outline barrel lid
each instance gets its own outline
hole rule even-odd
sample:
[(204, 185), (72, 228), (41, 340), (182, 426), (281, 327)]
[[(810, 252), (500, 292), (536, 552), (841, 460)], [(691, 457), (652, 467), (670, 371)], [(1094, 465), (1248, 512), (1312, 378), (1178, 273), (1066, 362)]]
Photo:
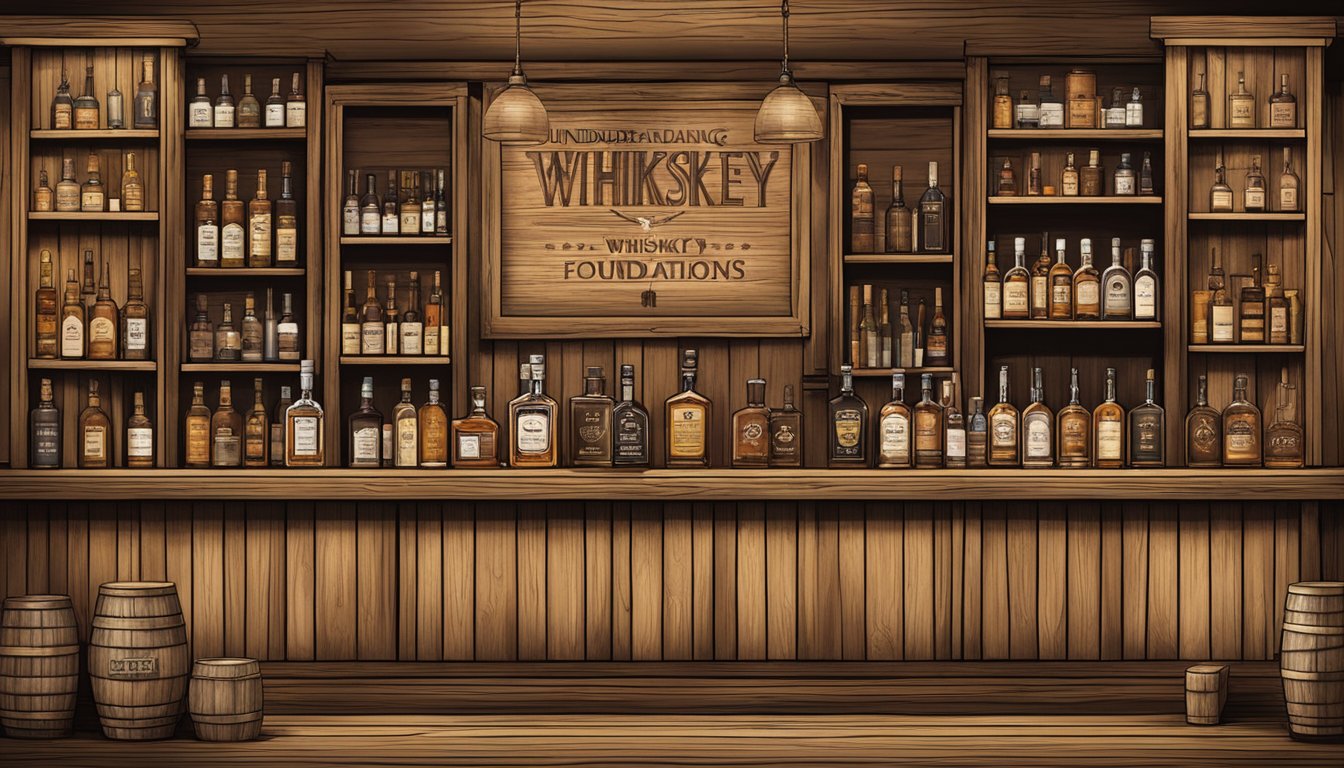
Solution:
[(259, 677), (259, 665), (256, 660), (245, 658), (207, 658), (195, 660), (192, 672), (194, 678), (209, 679), (227, 679), (242, 680)]
[(226, 666), (238, 666), (250, 664), (257, 664), (256, 660), (248, 658), (233, 658), (221, 657), (219, 658), (204, 658), (195, 660), (195, 664), (200, 665), (225, 667)]
[(111, 582), (102, 584), (99, 589), (99, 593), (104, 595), (133, 597), (138, 596), (156, 596), (172, 594), (176, 593), (175, 584), (171, 582), (141, 581), (126, 581), (122, 582)]
[(67, 608), (72, 606), (71, 598), (67, 595), (45, 594), (35, 594), (9, 597), (5, 599), (3, 604), (5, 609), (22, 610), (33, 610), (59, 608)]
[(1344, 595), (1344, 582), (1336, 581), (1311, 581), (1309, 582), (1300, 582), (1289, 585), (1288, 590), (1289, 594), (1320, 595)]

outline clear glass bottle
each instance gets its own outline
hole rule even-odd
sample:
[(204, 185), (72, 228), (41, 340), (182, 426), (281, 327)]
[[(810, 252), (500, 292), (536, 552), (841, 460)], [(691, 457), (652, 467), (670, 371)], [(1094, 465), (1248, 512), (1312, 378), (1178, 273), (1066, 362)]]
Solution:
[(971, 468), (982, 468), (987, 466), (988, 452), (988, 420), (983, 407), (984, 397), (975, 396), (970, 399), (970, 412), (967, 417), (967, 466)]
[(1115, 87), (1112, 92), (1109, 106), (1104, 113), (1104, 127), (1108, 129), (1124, 128), (1126, 124), (1126, 114), (1127, 108), (1122, 87)]
[(1009, 399), (1009, 370), (1007, 364), (1000, 367), (998, 401), (988, 412), (988, 465), (996, 467), (1005, 467), (1018, 466), (1020, 461), (1020, 435), (1019, 412)]
[(80, 188), (80, 212), (101, 212), (106, 210), (106, 191), (100, 175), (100, 163), (98, 154), (90, 153), (87, 160), (86, 171), (86, 179)]
[(382, 230), (381, 206), (376, 191), (376, 179), (375, 174), (369, 172), (366, 176), (366, 189), (360, 200), (360, 235), (380, 235)]
[(889, 253), (909, 253), (912, 249), (912, 235), (913, 229), (911, 209), (905, 205), (903, 189), (903, 170), (901, 165), (894, 165), (892, 171), (893, 196), (886, 213), (886, 224), (885, 251)]
[(1062, 196), (1070, 197), (1079, 195), (1079, 173), (1075, 164), (1075, 156), (1073, 152), (1067, 152), (1065, 166), (1061, 175), (1061, 183), (1060, 192)]
[(281, 78), (276, 77), (271, 80), (272, 89), (264, 105), (264, 123), (266, 128), (285, 128), (285, 102), (280, 92), (281, 86)]
[(1039, 117), (1040, 113), (1039, 105), (1031, 97), (1029, 91), (1022, 90), (1015, 108), (1015, 115), (1016, 127), (1020, 129), (1030, 128), (1032, 129), (1040, 127)]
[(187, 128), (214, 128), (214, 112), (212, 104), (206, 90), (206, 81), (204, 77), (199, 77), (197, 81), (195, 94), (188, 105)]
[(1279, 181), (1279, 210), (1283, 212), (1296, 212), (1299, 208), (1299, 197), (1300, 179), (1292, 169), (1291, 160), (1291, 148), (1286, 146), (1283, 149), (1283, 168)]
[(285, 412), (286, 428), (286, 467), (322, 467), (325, 463), (324, 434), (324, 412), (320, 404), (313, 399), (314, 365), (313, 360), (302, 360), (301, 364), (300, 385), (300, 397)]
[(774, 467), (801, 467), (803, 446), (803, 413), (795, 407), (793, 385), (784, 385), (783, 390), (783, 406), (779, 409), (771, 409), (769, 420), (770, 442), (770, 453), (769, 466)]
[(944, 465), (948, 468), (965, 468), (967, 464), (967, 439), (965, 418), (957, 406), (956, 397), (956, 373), (942, 382), (942, 394), (940, 402), (943, 411), (944, 433)]
[[(462, 468), (497, 468), (501, 465), (498, 452), (499, 438), (499, 425), (486, 412), (486, 389), (482, 386), (473, 386), (470, 390), (472, 409), (466, 416), (453, 420), (451, 427), (453, 447), (452, 466)], [(410, 380), (404, 380), (403, 387), (408, 389)]]
[(233, 324), (231, 304), (226, 301), (223, 305), (223, 313), (221, 323), (216, 327), (214, 344), (215, 352), (215, 360), (223, 362), (241, 362), (241, 334)]
[(1238, 72), (1238, 81), (1237, 90), (1229, 94), (1228, 101), (1227, 128), (1232, 129), (1255, 129), (1256, 116), (1255, 97), (1246, 89), (1244, 72)]
[(296, 72), (291, 75), (291, 87), (285, 103), (285, 127), (290, 128), (306, 128), (306, 102), (303, 95), (300, 73)]
[(1281, 369), (1281, 377), (1276, 390), (1276, 404), (1273, 420), (1265, 429), (1264, 442), (1264, 466), (1268, 468), (1281, 469), (1303, 468), (1304, 464), (1304, 427), (1296, 421), (1296, 388), (1289, 380), (1289, 372), (1286, 366)]
[(585, 368), (584, 394), (571, 397), (569, 402), (570, 450), (570, 458), (572, 466), (613, 467), (613, 421), (614, 399), (605, 393), (605, 372), (599, 365)]
[(1205, 72), (1200, 72), (1197, 76), (1197, 84), (1191, 94), (1190, 111), (1190, 129), (1209, 129), (1209, 94), (1205, 87)]
[(1051, 75), (1042, 75), (1039, 80), (1040, 88), (1038, 119), (1038, 127), (1042, 129), (1064, 129), (1064, 104), (1054, 95)]
[(222, 74), (221, 79), (221, 91), (214, 104), (213, 117), (213, 124), (215, 128), (235, 128), (235, 103), (229, 89), (228, 74)]
[(1185, 424), (1186, 466), (1204, 468), (1221, 466), (1222, 439), (1221, 435), (1222, 419), (1220, 412), (1209, 405), (1207, 391), (1207, 376), (1199, 375), (1198, 380), (1196, 405), (1188, 413)]
[(1247, 397), (1248, 377), (1238, 374), (1234, 380), (1233, 401), (1222, 411), (1222, 433), (1223, 437), (1222, 462), (1224, 466), (1245, 467), (1261, 466), (1262, 460), (1261, 412)]
[(913, 413), (904, 400), (905, 375), (901, 373), (892, 373), (892, 397), (879, 411), (877, 463), (878, 468), (907, 468), (911, 466), (913, 457), (912, 444), (912, 425)]
[(1123, 467), (1125, 458), (1125, 411), (1116, 401), (1116, 368), (1107, 368), (1104, 401), (1098, 405), (1093, 412), (1094, 458), (1094, 467), (1104, 469), (1114, 469)]
[(1073, 297), (1073, 319), (1078, 320), (1100, 320), (1100, 278), (1098, 272), (1093, 265), (1092, 244), (1090, 238), (1083, 238), (1080, 243), (1080, 267), (1074, 272), (1072, 289)]
[(769, 410), (765, 404), (766, 380), (758, 378), (754, 378), (747, 381), (747, 405), (733, 414), (732, 421), (733, 438), (732, 467), (759, 468), (768, 466), (770, 453)]
[(62, 462), (62, 436), (61, 413), (54, 403), (53, 392), (53, 384), (51, 378), (42, 378), (40, 381), (38, 405), (31, 411), (29, 424), (30, 434), (30, 467), (34, 469), (60, 469)]
[(1100, 150), (1089, 150), (1089, 157), (1087, 165), (1082, 168), (1079, 173), (1080, 181), (1080, 196), (1091, 197), (1101, 196), (1104, 194), (1103, 175), (1100, 163)]
[(237, 128), (261, 128), (262, 118), (261, 104), (252, 91), (252, 75), (249, 73), (244, 75), (244, 91), (238, 102), (235, 115)]
[(1139, 468), (1165, 467), (1165, 410), (1155, 402), (1155, 369), (1147, 369), (1145, 383), (1146, 401), (1129, 412), (1129, 433), (1127, 441), (1129, 466)]
[(1265, 178), (1261, 170), (1261, 155), (1253, 155), (1251, 159), (1251, 167), (1246, 176), (1244, 192), (1244, 210), (1248, 212), (1263, 212), (1266, 208), (1266, 185)]
[(649, 462), (649, 413), (635, 397), (634, 388), (635, 367), (630, 364), (622, 364), (620, 368), (620, 399), (613, 409), (614, 451), (613, 462), (615, 466), (647, 466)]
[(67, 157), (62, 160), (62, 176), (55, 189), (55, 196), (54, 207), (57, 212), (70, 212), (79, 211), (81, 202), (80, 193), (80, 186), (75, 177), (74, 159)]
[(1121, 241), (1118, 237), (1111, 240), (1111, 264), (1100, 277), (1103, 288), (1102, 320), (1129, 320), (1133, 318), (1133, 287), (1132, 278), (1121, 258)]
[(664, 405), (666, 430), (666, 467), (704, 467), (709, 465), (708, 449), (712, 407), (711, 401), (695, 390), (697, 373), (698, 354), (695, 349), (686, 349), (683, 353), (681, 368), (681, 391), (667, 398)]
[(1157, 273), (1153, 270), (1155, 241), (1146, 237), (1141, 242), (1141, 265), (1133, 280), (1134, 312), (1134, 319), (1140, 321), (1155, 321), (1159, 319), (1160, 295), (1160, 283)]
[(361, 404), (358, 410), (351, 414), (348, 419), (348, 466), (355, 468), (376, 468), (382, 465), (381, 457), (383, 416), (373, 405), (374, 392), (373, 377), (365, 376), (361, 384)]
[(250, 294), (245, 297), (244, 313), (241, 322), (241, 360), (245, 362), (261, 362), (264, 358), (264, 329), (261, 321), (256, 314), (254, 297)]
[(1125, 106), (1125, 128), (1142, 128), (1144, 124), (1144, 110), (1141, 92), (1139, 86), (1134, 86), (1129, 99)]
[(529, 359), (531, 368), (530, 389), (528, 395), (510, 405), (510, 423), (512, 427), (511, 466), (522, 468), (556, 467), (558, 463), (558, 449), (555, 438), (557, 409), (557, 403), (544, 392), (545, 370), (545, 359), (543, 355), (531, 355)]
[(1033, 369), (1032, 385), (1030, 389), (1031, 403), (1022, 411), (1021, 420), (1023, 437), (1022, 466), (1026, 468), (1051, 468), (1054, 464), (1054, 456), (1055, 442), (1053, 433), (1054, 425), (1054, 415), (1044, 401), (1042, 369), (1037, 367)]
[(1091, 437), (1092, 413), (1080, 405), (1079, 396), (1078, 369), (1072, 367), (1070, 379), (1070, 402), (1057, 413), (1057, 455), (1058, 463), (1061, 468), (1085, 468), (1091, 466)]
[(852, 366), (841, 365), (841, 390), (839, 395), (831, 400), (828, 405), (829, 420), (831, 424), (828, 455), (828, 464), (833, 467), (862, 467), (868, 465), (868, 405), (854, 392)]
[(219, 222), (219, 205), (213, 196), (213, 175), (205, 174), (202, 179), (202, 198), (195, 204), (195, 266), (206, 268), (219, 267), (219, 246), (220, 227)]
[(1050, 291), (1049, 286), (1049, 274), (1052, 263), (1049, 253), (1049, 232), (1044, 232), (1041, 238), (1040, 252), (1031, 269), (1030, 308), (1030, 317), (1034, 320), (1044, 320), (1049, 318)]

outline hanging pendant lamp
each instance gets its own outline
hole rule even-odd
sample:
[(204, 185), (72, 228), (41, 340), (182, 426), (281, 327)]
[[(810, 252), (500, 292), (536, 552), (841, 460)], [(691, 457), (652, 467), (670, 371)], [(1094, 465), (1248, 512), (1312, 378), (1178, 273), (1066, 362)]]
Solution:
[(537, 95), (528, 87), (526, 78), (521, 67), (521, 0), (515, 0), (515, 66), (508, 80), (508, 86), (493, 99), (483, 117), (482, 132), (486, 139), (509, 144), (541, 144), (549, 138), (549, 121), (545, 107)]
[(754, 137), (758, 143), (800, 143), (818, 141), (824, 137), (821, 120), (811, 101), (797, 86), (788, 65), (788, 32), (789, 0), (781, 0), (781, 14), (783, 25), (783, 49), (782, 68), (778, 85), (763, 100), (754, 123)]

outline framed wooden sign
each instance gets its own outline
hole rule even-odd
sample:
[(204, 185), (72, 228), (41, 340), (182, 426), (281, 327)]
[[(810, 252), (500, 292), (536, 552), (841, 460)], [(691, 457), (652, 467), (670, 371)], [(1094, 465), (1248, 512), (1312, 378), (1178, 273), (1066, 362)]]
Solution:
[(753, 141), (753, 124), (764, 86), (602, 84), (544, 86), (537, 89), (549, 112), (551, 135), (547, 144), (525, 146), (483, 143), (483, 211), (482, 325), (485, 338), (716, 336), (803, 336), (808, 334), (811, 150), (807, 145), (763, 145)]

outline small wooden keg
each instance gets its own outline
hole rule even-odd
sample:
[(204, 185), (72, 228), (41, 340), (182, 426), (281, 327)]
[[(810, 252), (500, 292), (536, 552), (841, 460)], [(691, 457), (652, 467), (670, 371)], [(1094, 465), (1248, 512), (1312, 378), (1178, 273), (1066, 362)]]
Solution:
[(1290, 731), (1294, 738), (1311, 740), (1324, 739), (1334, 740), (1344, 737), (1344, 582), (1301, 582), (1289, 586), (1286, 600), (1281, 648), (1281, 673)]
[(1227, 698), (1228, 688), (1229, 666), (1220, 664), (1203, 664), (1190, 667), (1186, 670), (1185, 686), (1186, 696), (1186, 719), (1188, 724), (1209, 725), (1218, 724)]
[(262, 681), (257, 661), (243, 658), (210, 658), (197, 660), (193, 666), (189, 696), (189, 710), (198, 739), (205, 741), (246, 741), (256, 739), (260, 735), (263, 718), (263, 696)]
[(116, 582), (103, 584), (100, 588), (93, 620), (89, 657), (89, 666), (94, 698), (105, 735), (114, 739), (137, 740), (161, 739), (171, 737), (182, 714), (189, 673), (189, 660), (185, 627), (175, 587), (169, 582)]
[(59, 738), (71, 735), (79, 672), (79, 648), (78, 629), (70, 597), (63, 595), (30, 595), (6, 598), (0, 613), (0, 724), (11, 738)]
[(1097, 95), (1097, 80), (1095, 71), (1079, 70), (1072, 70), (1065, 75), (1065, 100), (1080, 99), (1091, 99)]

